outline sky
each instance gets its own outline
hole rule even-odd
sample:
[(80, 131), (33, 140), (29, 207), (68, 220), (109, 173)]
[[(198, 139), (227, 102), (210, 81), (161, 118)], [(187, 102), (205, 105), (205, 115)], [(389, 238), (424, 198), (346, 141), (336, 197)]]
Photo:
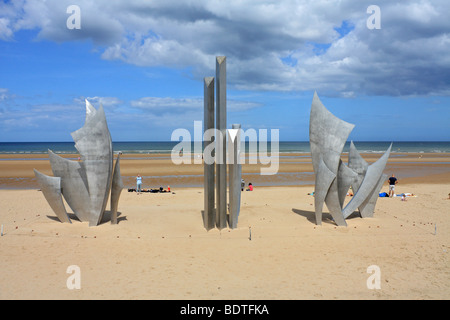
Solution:
[(182, 1), (168, 0), (114, 0), (79, 1), (73, 0), (0, 0), (0, 142), (57, 141), (72, 141), (70, 133), (82, 127), (85, 119), (85, 98), (97, 108), (103, 104), (113, 141), (170, 141), (173, 130), (184, 127), (193, 133), (194, 121), (203, 121), (203, 78), (215, 75), (216, 56), (227, 56), (227, 124), (240, 123), (244, 129), (278, 129), (280, 141), (309, 141), (309, 114), (315, 90), (328, 110), (340, 118), (356, 126), (348, 138), (357, 141), (450, 141), (450, 1), (446, 0), (323, 0), (229, 1), (209, 0)]

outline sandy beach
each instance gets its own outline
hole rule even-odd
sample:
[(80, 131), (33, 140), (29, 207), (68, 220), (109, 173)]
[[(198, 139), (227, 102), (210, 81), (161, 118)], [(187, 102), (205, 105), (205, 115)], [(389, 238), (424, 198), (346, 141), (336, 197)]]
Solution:
[[(292, 154), (280, 158), (279, 174), (272, 176), (259, 176), (259, 165), (244, 164), (243, 179), (254, 184), (254, 192), (243, 191), (238, 228), (205, 231), (202, 221), (203, 197), (201, 165), (173, 165), (169, 155), (122, 155), (121, 170), (125, 185), (119, 204), (119, 224), (111, 226), (107, 210), (101, 225), (93, 227), (72, 217), (72, 224), (59, 223), (34, 180), (33, 167), (52, 176), (47, 155), (0, 155), (0, 222), (3, 226), (3, 235), (0, 239), (0, 299), (153, 299), (160, 300), (183, 299), (240, 299), (286, 300), (309, 299), (450, 299), (450, 154), (431, 154), (392, 154), (384, 173), (395, 173), (399, 179), (396, 193), (408, 192), (416, 195), (402, 202), (399, 197), (378, 199), (374, 218), (363, 219), (354, 214), (347, 221), (349, 227), (336, 227), (326, 212), (322, 226), (316, 226), (314, 218), (314, 198), (307, 194), (314, 191), (314, 178), (310, 157), (306, 154)], [(134, 178), (138, 173), (144, 176), (144, 188), (171, 187), (172, 193), (144, 193), (139, 195), (126, 189), (134, 187)], [(80, 268), (81, 290), (67, 288), (68, 267), (76, 265)], [(367, 281), (371, 274), (366, 271), (372, 265), (379, 266), (381, 274), (381, 289), (368, 289)], [(378, 160), (379, 154), (363, 154), (368, 163)], [(64, 155), (75, 160), (77, 155)], [(381, 191), (388, 191), (386, 182)]]

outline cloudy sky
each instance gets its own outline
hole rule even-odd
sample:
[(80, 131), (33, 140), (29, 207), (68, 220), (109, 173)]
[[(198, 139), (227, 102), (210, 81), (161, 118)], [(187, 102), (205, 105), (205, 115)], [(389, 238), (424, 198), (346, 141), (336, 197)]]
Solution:
[[(390, 141), (409, 140), (450, 140), (450, 1), (446, 0), (314, 0), (279, 0), (275, 1), (211, 0), (131, 0), (81, 0), (0, 0), (0, 141), (72, 141), (70, 133), (84, 125), (85, 97), (96, 107), (104, 105), (113, 141), (169, 141), (172, 131), (180, 127), (193, 131), (194, 121), (203, 120), (203, 77), (215, 76), (215, 56), (227, 56), (228, 124), (241, 123), (244, 129), (280, 129), (280, 140), (308, 141), (309, 113), (314, 90), (318, 93), (325, 106), (338, 117), (356, 125), (349, 139)], [(379, 15), (367, 8), (372, 5), (379, 6)], [(72, 9), (73, 4), (80, 9), (79, 16)], [(373, 28), (376, 22), (380, 23), (381, 29)]]

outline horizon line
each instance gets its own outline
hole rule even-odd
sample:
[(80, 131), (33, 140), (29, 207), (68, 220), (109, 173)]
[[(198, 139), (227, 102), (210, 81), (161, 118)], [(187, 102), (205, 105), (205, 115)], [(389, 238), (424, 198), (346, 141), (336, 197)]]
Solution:
[[(384, 142), (388, 143), (393, 142), (450, 142), (450, 140), (347, 140), (346, 143), (351, 141), (356, 142)], [(170, 143), (168, 142), (179, 143), (183, 141), (161, 140), (128, 140), (118, 141), (120, 140), (111, 142), (116, 143)], [(76, 143), (73, 141), (0, 141), (0, 143), (72, 143)], [(286, 143), (305, 142), (309, 143), (309, 140), (279, 140), (279, 142)], [(190, 142), (204, 142), (201, 140), (194, 140)], [(267, 140), (267, 142), (271, 142), (271, 140)], [(244, 142), (248, 142), (247, 140)]]

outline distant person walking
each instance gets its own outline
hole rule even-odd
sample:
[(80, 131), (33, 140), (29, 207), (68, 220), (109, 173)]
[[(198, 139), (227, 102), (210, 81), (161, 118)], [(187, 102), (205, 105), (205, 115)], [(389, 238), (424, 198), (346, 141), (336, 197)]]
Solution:
[(395, 185), (398, 183), (398, 179), (397, 178), (396, 179), (394, 174), (392, 174), (392, 176), (388, 179), (389, 183), (389, 197), (393, 197), (395, 189)]
[(136, 190), (137, 194), (140, 194), (141, 192), (142, 178), (138, 173), (136, 180), (137, 187)]

